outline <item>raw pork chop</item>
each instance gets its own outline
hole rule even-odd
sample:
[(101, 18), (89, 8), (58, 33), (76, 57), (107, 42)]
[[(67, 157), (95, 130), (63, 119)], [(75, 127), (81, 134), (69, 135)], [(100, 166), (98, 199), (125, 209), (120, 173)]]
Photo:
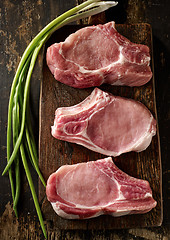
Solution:
[(56, 213), (63, 218), (73, 219), (80, 218), (80, 219), (96, 217), (103, 214), (109, 214), (115, 216), (121, 216), (129, 214), (146, 213), (156, 206), (156, 202), (153, 198), (151, 189), (147, 181), (134, 178), (126, 174), (116, 167), (111, 158), (109, 157), (104, 159), (85, 163), (81, 163), (73, 165), (66, 165), (61, 167), (54, 173), (50, 176), (47, 182), (46, 192), (48, 200), (50, 201)]
[(77, 88), (84, 88), (101, 85), (102, 83), (106, 83), (114, 85), (141, 86), (148, 82), (153, 75), (149, 66), (150, 60), (149, 48), (147, 46), (133, 43), (118, 33), (115, 27), (115, 23), (113, 22), (106, 23), (108, 24), (87, 27), (83, 28), (72, 34), (63, 42), (54, 44), (48, 48), (46, 57), (49, 68), (56, 79), (57, 80), (70, 86)]
[(58, 139), (76, 143), (84, 146), (94, 151), (110, 156), (117, 156), (123, 153), (131, 151), (136, 151), (138, 152), (146, 149), (151, 142), (152, 136), (156, 134), (156, 122), (149, 110), (142, 104), (133, 100), (111, 95), (97, 88), (95, 88), (91, 94), (82, 102), (74, 106), (58, 108), (55, 113), (54, 127), (52, 125), (52, 135)]

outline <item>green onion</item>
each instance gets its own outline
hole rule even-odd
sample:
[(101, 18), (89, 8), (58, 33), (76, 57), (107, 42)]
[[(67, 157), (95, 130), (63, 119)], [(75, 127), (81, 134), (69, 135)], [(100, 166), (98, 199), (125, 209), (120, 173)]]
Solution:
[[(7, 142), (7, 164), (2, 174), (3, 176), (8, 170), (10, 181), (13, 201), (14, 203), (13, 207), (15, 212), (16, 216), (18, 216), (17, 209), (17, 205), (19, 197), (20, 189), (20, 168), (19, 163), (21, 158), (22, 160), (31, 191), (41, 226), (45, 237), (46, 237), (46, 233), (40, 208), (28, 166), (25, 153), (27, 152), (31, 162), (44, 186), (46, 186), (45, 181), (39, 169), (38, 164), (38, 158), (37, 153), (36, 146), (30, 121), (29, 112), (29, 89), (31, 78), (32, 73), (35, 65), (38, 54), (40, 50), (44, 44), (54, 31), (71, 22), (87, 17), (97, 14), (104, 11), (113, 6), (117, 5), (117, 2), (111, 1), (89, 0), (69, 10), (58, 17), (51, 22), (44, 28), (40, 31), (27, 47), (22, 57), (13, 80), (9, 101), (8, 112)], [(12, 176), (12, 169), (13, 163), (15, 166), (15, 185)], [(13, 148), (11, 152), (11, 129), (13, 134)]]
[[(17, 206), (19, 200), (20, 192), (20, 176), (19, 157), (19, 153), (17, 153), (17, 156), (15, 160), (15, 177), (16, 189), (14, 201), (13, 206), (13, 208), (17, 217), (18, 217)], [(19, 116), (19, 107), (17, 103), (13, 106), (15, 106), (13, 109), (13, 122), (14, 124), (15, 122), (15, 127), (13, 123), (13, 143), (15, 144), (16, 140), (15, 138), (17, 137), (18, 132)]]
[(32, 179), (31, 174), (29, 170), (28, 164), (26, 158), (24, 150), (23, 144), (21, 144), (20, 147), (21, 156), (23, 164), (26, 174), (30, 187), (34, 202), (36, 209), (38, 215), (42, 230), (46, 239), (47, 239), (47, 236), (44, 224), (42, 215), (38, 201), (34, 186)]

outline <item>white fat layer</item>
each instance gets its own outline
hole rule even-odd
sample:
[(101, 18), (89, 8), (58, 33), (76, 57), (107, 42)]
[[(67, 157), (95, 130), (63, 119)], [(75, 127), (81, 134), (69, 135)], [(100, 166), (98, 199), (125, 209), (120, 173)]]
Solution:
[(61, 46), (59, 50), (59, 54), (63, 56), (62, 49), (63, 42), (62, 44), (61, 42)]
[(153, 197), (152, 196), (152, 194), (148, 192), (147, 192), (144, 197), (145, 198)]
[(83, 67), (77, 64), (75, 64), (79, 66), (79, 71), (82, 73), (88, 73), (92, 71), (87, 69), (86, 69)]
[[(67, 219), (78, 219), (80, 218), (79, 215), (73, 214), (69, 214), (63, 211), (63, 210), (56, 206), (56, 203), (51, 203), (52, 206), (55, 212), (61, 217)], [(117, 212), (111, 212), (108, 214), (114, 217), (117, 217), (124, 216), (132, 213), (131, 212), (131, 211), (118, 210)], [(86, 217), (86, 219), (94, 218), (104, 214), (105, 213), (101, 210), (98, 211), (98, 212), (93, 215), (89, 217)]]
[[(56, 206), (56, 203), (51, 203), (52, 206), (55, 212), (61, 217), (67, 219), (78, 219), (80, 218), (79, 215), (73, 214), (69, 214), (63, 211), (63, 210)], [(115, 212), (109, 213), (109, 215), (116, 217), (122, 216), (130, 214), (131, 211), (119, 211)], [(102, 211), (99, 211), (95, 214), (91, 216), (86, 218), (87, 219), (94, 218), (104, 214), (105, 213), (101, 210)]]
[[(125, 84), (123, 83), (119, 80), (117, 80), (117, 81), (111, 84), (112, 85), (121, 86)], [(118, 75), (118, 77), (121, 77), (121, 75)]]
[(87, 110), (95, 105), (99, 111), (98, 104), (99, 99), (102, 100), (104, 100), (106, 103), (110, 101), (110, 95), (108, 93), (104, 92), (101, 90), (97, 88), (95, 88), (91, 94), (85, 99), (81, 102), (73, 106), (69, 107), (61, 107), (56, 110), (57, 114), (57, 119), (61, 114), (62, 116), (66, 115), (68, 116), (78, 114), (83, 111), (87, 111)]
[(56, 203), (52, 202), (51, 203), (51, 204), (54, 210), (57, 214), (63, 218), (70, 219), (79, 219), (79, 216), (77, 215), (72, 214), (68, 214), (62, 210), (58, 207), (57, 208)]
[(114, 212), (109, 215), (111, 215), (115, 217), (117, 217), (127, 215), (131, 213), (131, 211), (117, 211), (119, 212)]
[(153, 120), (153, 116), (151, 115), (150, 119), (150, 123), (148, 125), (147, 131), (146, 131), (144, 136), (143, 136), (137, 141), (133, 147), (133, 149), (131, 150), (139, 152), (144, 150), (150, 145), (152, 138), (155, 134), (155, 131), (152, 130), (150, 133), (149, 130), (151, 126)]
[[(58, 207), (57, 207), (55, 203), (51, 203), (52, 206), (55, 212), (61, 217), (67, 219), (78, 219), (80, 218), (79, 215), (73, 214), (69, 214), (65, 212), (61, 209)], [(98, 211), (98, 212), (91, 216), (92, 217), (87, 217), (86, 219), (94, 218), (99, 216), (103, 214), (103, 211)]]

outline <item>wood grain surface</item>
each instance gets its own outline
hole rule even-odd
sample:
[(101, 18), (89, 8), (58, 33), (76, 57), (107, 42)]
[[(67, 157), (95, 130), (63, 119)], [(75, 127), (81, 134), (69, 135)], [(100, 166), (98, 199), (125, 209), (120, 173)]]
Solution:
[[(86, 220), (66, 220), (59, 217), (57, 215), (52, 209), (51, 204), (46, 200), (45, 191), (41, 184), (39, 187), (39, 197), (41, 202), (44, 215), (46, 220), (52, 220), (54, 225), (55, 226), (60, 229), (113, 229), (139, 227), (160, 226), (162, 222), (162, 205), (161, 172), (161, 159), (160, 154), (159, 131), (157, 124), (157, 133), (154, 137), (150, 145), (145, 151), (138, 153), (133, 152), (124, 154), (118, 157), (114, 158), (114, 161), (119, 168), (131, 176), (148, 180), (153, 191), (153, 197), (157, 202), (157, 206), (151, 212), (140, 215), (132, 215), (121, 217), (101, 216), (97, 218)], [(52, 172), (56, 171), (61, 166), (65, 164), (71, 164), (99, 159), (105, 156), (89, 150), (79, 145), (74, 144), (58, 140), (52, 137), (51, 132), (51, 126), (53, 125), (55, 109), (64, 106), (70, 106), (80, 102), (92, 92), (93, 88), (85, 89), (75, 89), (65, 85), (55, 80), (47, 67), (44, 54), (43, 77), (41, 86), (40, 109), (40, 143), (39, 148), (40, 158), (39, 162), (41, 170), (46, 180)], [(107, 85), (100, 86), (100, 88), (113, 94), (134, 99), (141, 102), (147, 106), (157, 120), (155, 96), (154, 75), (152, 81), (141, 87), (118, 87)], [(152, 45), (152, 34), (150, 24), (139, 23), (139, 24), (124, 25), (126, 24), (115, 25), (118, 31), (129, 39), (134, 42), (148, 45), (150, 48), (152, 58), (153, 61)], [(67, 26), (58, 31), (51, 37), (46, 45), (46, 48), (53, 43), (62, 41), (71, 33), (77, 30), (80, 26)], [(153, 71), (153, 62), (152, 60), (151, 65)]]

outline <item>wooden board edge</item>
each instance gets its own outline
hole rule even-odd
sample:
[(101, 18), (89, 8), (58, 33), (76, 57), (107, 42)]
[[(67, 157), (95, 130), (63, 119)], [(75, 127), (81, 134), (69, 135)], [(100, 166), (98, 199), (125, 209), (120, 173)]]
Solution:
[(163, 201), (162, 184), (162, 166), (161, 153), (160, 138), (159, 129), (159, 125), (157, 111), (157, 106), (156, 108), (157, 104), (156, 99), (155, 82), (155, 75), (154, 64), (154, 60), (153, 43), (153, 37), (152, 28), (150, 24), (148, 24), (150, 28), (151, 34), (151, 44), (152, 42), (151, 46), (152, 48), (151, 50), (152, 54), (151, 59), (152, 57), (152, 64), (153, 80), (153, 96), (155, 104), (154, 103), (155, 116), (157, 124), (157, 133), (158, 145), (159, 149), (158, 150), (159, 154), (160, 166), (160, 194), (161, 200), (160, 198), (161, 206), (161, 214), (160, 223), (159, 221), (158, 226), (161, 226), (163, 221)]

